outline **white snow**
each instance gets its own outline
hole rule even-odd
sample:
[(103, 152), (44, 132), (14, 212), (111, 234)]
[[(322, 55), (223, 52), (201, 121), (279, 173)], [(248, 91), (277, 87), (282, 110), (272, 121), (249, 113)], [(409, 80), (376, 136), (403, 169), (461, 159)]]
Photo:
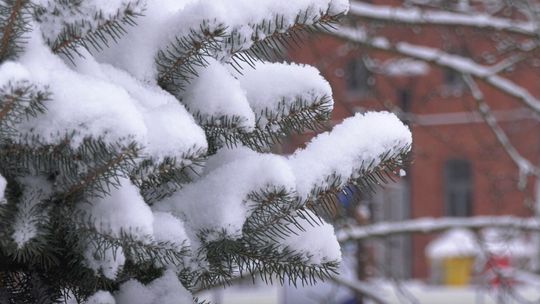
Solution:
[(4, 204), (6, 203), (5, 196), (5, 192), (7, 184), (7, 182), (3, 176), (1, 174), (0, 176), (0, 205)]
[(174, 96), (156, 86), (152, 86), (137, 80), (122, 70), (117, 69), (110, 65), (103, 64), (98, 67), (100, 72), (104, 74), (103, 78), (123, 88), (128, 92), (139, 112), (143, 115), (144, 123), (146, 127), (146, 142), (143, 142), (144, 152), (158, 162), (162, 160), (165, 156), (174, 157), (179, 161), (183, 158), (185, 153), (191, 150), (206, 150), (207, 146), (205, 134), (201, 127), (198, 126), (193, 118)]
[[(252, 45), (252, 36), (256, 36), (260, 39), (264, 38), (268, 33), (258, 26), (264, 22), (276, 20), (277, 15), (282, 26), (291, 26), (295, 23), (298, 13), (306, 17), (306, 23), (311, 23), (320, 16), (321, 12), (327, 11), (331, 14), (345, 13), (348, 9), (348, 0), (297, 0), (293, 1), (283, 0), (236, 0), (232, 6), (229, 1), (219, 0), (192, 0), (170, 1), (161, 0), (157, 1), (148, 1), (144, 12), (144, 16), (137, 19), (138, 27), (128, 28), (128, 33), (121, 38), (118, 44), (113, 47), (106, 49), (99, 55), (100, 61), (108, 62), (127, 71), (137, 78), (154, 84), (157, 76), (156, 56), (159, 50), (164, 50), (179, 37), (185, 37), (190, 34), (191, 29), (198, 30), (201, 23), (206, 20), (211, 30), (221, 24), (227, 28), (226, 34), (236, 33), (238, 38), (234, 46), (236, 51), (244, 50)], [(227, 59), (227, 54), (212, 54), (217, 58)], [(267, 30), (272, 33), (275, 29), (275, 24)]]
[[(242, 159), (236, 159), (220, 166), (208, 173), (195, 183), (189, 184), (172, 196), (156, 204), (155, 209), (165, 211), (169, 211), (178, 216), (184, 221), (187, 233), (194, 247), (196, 247), (197, 235), (201, 230), (208, 230), (218, 232), (224, 230), (230, 238), (237, 238), (241, 236), (241, 228), (249, 214), (248, 207), (250, 203), (247, 196), (252, 192), (275, 186), (294, 191), (295, 179), (284, 157), (270, 154), (263, 154), (252, 151), (241, 149)], [(221, 158), (221, 151), (214, 157)], [(208, 241), (212, 240), (214, 236), (210, 234)], [(223, 153), (234, 153), (225, 149)]]
[(31, 79), (29, 71), (25, 67), (19, 63), (10, 61), (8, 61), (1, 64), (0, 67), (0, 85), (4, 86), (10, 82), (13, 82), (29, 80)]
[(176, 248), (189, 245), (189, 241), (186, 234), (183, 223), (177, 218), (170, 213), (162, 212), (154, 212), (153, 215), (154, 220), (153, 223), (153, 227), (154, 239), (159, 242), (169, 242), (175, 245)]
[(17, 180), (24, 188), (23, 193), (17, 206), (17, 212), (14, 220), (12, 238), (16, 243), (18, 248), (22, 248), (31, 240), (39, 234), (39, 225), (44, 223), (47, 219), (47, 210), (38, 205), (52, 193), (51, 184), (44, 178), (40, 177), (26, 176)]
[[(126, 27), (127, 34), (100, 53), (95, 54), (81, 48), (77, 50), (83, 57), (75, 56), (70, 63), (53, 53), (45, 43), (53, 41), (65, 28), (90, 16), (97, 17), (83, 25), (83, 31), (96, 28), (130, 5), (141, 4), (133, 10), (140, 13), (145, 1), (105, 0), (74, 2), (70, 9), (55, 10), (58, 1), (35, 0), (45, 10), (40, 13), (18, 62), (7, 62), (0, 66), (0, 84), (27, 79), (39, 86), (47, 86), (52, 94), (50, 100), (45, 101), (46, 112), (16, 126), (24, 135), (38, 136), (43, 144), (56, 144), (73, 134), (70, 144), (75, 149), (88, 137), (99, 138), (108, 143), (124, 143), (134, 141), (143, 148), (140, 158), (159, 162), (169, 157), (183, 158), (188, 151), (204, 151), (208, 148), (204, 131), (197, 123), (215, 122), (213, 118), (239, 119), (239, 127), (248, 132), (288, 113), (300, 99), (307, 107), (324, 96), (331, 107), (332, 89), (315, 67), (285, 63), (255, 62), (255, 68), (245, 65), (240, 74), (228, 66), (231, 53), (246, 50), (252, 43), (278, 31), (275, 19), (281, 26), (290, 27), (299, 22), (313, 24), (323, 13), (338, 14), (348, 10), (348, 1), (344, 0), (210, 0), (148, 1), (144, 16), (137, 19), (138, 27)], [(411, 132), (394, 115), (387, 113), (368, 113), (347, 119), (331, 131), (320, 135), (289, 157), (255, 152), (245, 147), (221, 150), (209, 158), (201, 175), (171, 196), (150, 207), (128, 178), (120, 178), (118, 188), (109, 188), (110, 194), (76, 203), (77, 210), (87, 213), (98, 233), (118, 238), (127, 234), (141, 243), (169, 242), (178, 250), (188, 245), (197, 253), (202, 231), (210, 231), (206, 242), (225, 234), (232, 239), (242, 238), (242, 228), (256, 202), (251, 201), (250, 194), (271, 188), (284, 189), (306, 201), (317, 187), (328, 188), (327, 179), (336, 174), (343, 186), (350, 177), (358, 177), (358, 172), (379, 163), (383, 154), (397, 152), (411, 145)], [(195, 68), (196, 75), (176, 97), (157, 86), (156, 55), (177, 39), (197, 30), (204, 19), (212, 27), (223, 25), (231, 40), (219, 41), (221, 50), (214, 54), (205, 54), (207, 65)], [(146, 286), (134, 280), (126, 281), (114, 295), (100, 290), (88, 299), (88, 303), (113, 304), (192, 303), (192, 298), (171, 269)], [(298, 218), (301, 228), (290, 226), (296, 233), (286, 237), (282, 244), (303, 254), (309, 265), (341, 260), (341, 252), (332, 226), (325, 222), (312, 225), (310, 220)], [(126, 262), (128, 247), (106, 247), (89, 237), (80, 240), (86, 267), (110, 279), (116, 279)], [(16, 218), (14, 240), (20, 248), (39, 233), (33, 209), (39, 201), (29, 199), (19, 206), (20, 218)], [(0, 175), (0, 202), (7, 182)], [(39, 179), (20, 181), (25, 185), (34, 185)], [(460, 65), (451, 58), (444, 58), (447, 64)], [(45, 194), (50, 194), (50, 185), (43, 185)], [(270, 22), (269, 29), (259, 26)]]
[(400, 177), (404, 177), (408, 174), (407, 173), (405, 170), (401, 169), (400, 168), (399, 173)]
[(246, 64), (243, 66), (242, 73), (237, 75), (242, 87), (246, 92), (247, 100), (255, 113), (257, 118), (257, 123), (259, 127), (264, 127), (269, 119), (276, 120), (289, 114), (291, 108), (297, 101), (302, 100), (307, 107), (324, 97), (329, 99), (328, 104), (332, 105), (332, 90), (328, 82), (323, 78), (315, 67), (305, 65), (282, 63), (255, 62), (253, 68)]
[[(91, 216), (97, 231), (114, 237), (119, 237), (125, 232), (135, 239), (145, 242), (151, 241), (153, 233), (153, 215), (151, 209), (145, 202), (139, 193), (138, 188), (132, 184), (129, 179), (121, 178), (119, 188), (111, 188), (110, 195), (96, 200), (89, 203), (84, 202), (79, 204), (79, 209)], [(103, 247), (90, 240), (80, 240), (86, 244), (84, 255), (87, 266), (97, 272), (101, 271), (107, 278), (115, 279), (119, 270), (124, 264), (126, 259), (121, 247), (116, 248), (112, 247)]]
[(83, 253), (85, 263), (87, 267), (93, 270), (96, 274), (101, 273), (107, 278), (113, 280), (117, 278), (118, 273), (125, 263), (126, 259), (122, 247), (107, 247), (99, 246), (93, 242), (88, 242)]
[(192, 81), (186, 88), (182, 101), (187, 106), (191, 113), (200, 115), (200, 119), (204, 122), (209, 121), (212, 117), (217, 118), (223, 116), (228, 118), (237, 117), (240, 119), (238, 126), (246, 130), (253, 130), (255, 123), (254, 114), (250, 107), (244, 91), (241, 87), (239, 81), (235, 79), (223, 65), (214, 59), (208, 59), (208, 66), (199, 68), (197, 71), (198, 77)]
[[(335, 234), (333, 226), (325, 222), (324, 223), (316, 222), (302, 218), (298, 218), (298, 224), (304, 229), (300, 229), (294, 225), (290, 225), (291, 230), (295, 232), (286, 237), (282, 244), (287, 246), (292, 249), (305, 255), (309, 264), (319, 264), (332, 261), (341, 261), (341, 250)], [(309, 211), (306, 212), (310, 213), (312, 218), (317, 218), (314, 214)]]
[(191, 295), (182, 285), (173, 271), (167, 270), (162, 277), (151, 282), (146, 286), (135, 280), (131, 280), (121, 285), (119, 291), (115, 294), (116, 304), (161, 304), (194, 303)]
[(36, 217), (36, 205), (40, 202), (26, 197), (26, 199), (20, 202), (18, 205), (17, 215), (14, 222), (13, 227), (12, 239), (14, 240), (18, 248), (22, 248), (32, 239), (38, 234), (38, 220)]
[(153, 235), (153, 215), (151, 210), (141, 196), (137, 187), (131, 183), (129, 179), (121, 178), (119, 188), (110, 188), (110, 195), (95, 200), (90, 203), (83, 203), (79, 204), (79, 209), (89, 214), (95, 221), (96, 228), (101, 232), (119, 237), (123, 231), (138, 239), (143, 240)]
[[(345, 12), (348, 8), (348, 1), (344, 0), (297, 0), (293, 1), (283, 0), (259, 0), (255, 2), (250, 0), (236, 0), (234, 7), (229, 1), (223, 0), (200, 0), (186, 5), (185, 9), (180, 12), (176, 19), (175, 25), (171, 24), (171, 27), (177, 32), (181, 29), (199, 24), (204, 20), (209, 20), (216, 24), (222, 24), (227, 27), (229, 33), (235, 32), (238, 36), (234, 45), (234, 50), (245, 50), (252, 46), (252, 37), (257, 36), (260, 40), (275, 30), (275, 23), (268, 30), (257, 26), (266, 21), (274, 21), (277, 17), (281, 26), (288, 27), (293, 26), (297, 21), (297, 16), (301, 14), (301, 22), (305, 20), (307, 24), (311, 24), (320, 17), (321, 13), (327, 11), (332, 15)], [(223, 54), (225, 58), (228, 56)]]
[(340, 178), (340, 185), (344, 186), (348, 179), (358, 177), (359, 171), (379, 165), (382, 155), (390, 151), (390, 156), (411, 145), (412, 141), (412, 136), (409, 130), (395, 115), (385, 112), (369, 112), (364, 114), (357, 114), (353, 117), (347, 118), (330, 132), (323, 133), (314, 138), (306, 147), (295, 152), (289, 159), (289, 163), (293, 170), (296, 177), (298, 194), (306, 200), (316, 188), (328, 189), (328, 178), (334, 175)]
[(474, 257), (481, 253), (479, 245), (473, 233), (469, 230), (456, 228), (448, 231), (444, 233), (436, 239), (431, 242), (426, 248), (426, 255), (432, 259), (440, 259), (448, 257)]
[(38, 36), (33, 35), (28, 45), (28, 51), (22, 56), (21, 61), (37, 82), (49, 86), (53, 98), (45, 103), (47, 110), (43, 115), (20, 124), (16, 128), (22, 132), (39, 135), (44, 143), (56, 143), (64, 139), (65, 135), (76, 131), (70, 143), (73, 148), (77, 147), (85, 137), (101, 138), (107, 142), (118, 142), (135, 141), (144, 147), (143, 153), (160, 162), (165, 156), (177, 157), (179, 162), (187, 151), (204, 151), (207, 145), (203, 130), (196, 124), (194, 119), (173, 96), (157, 87), (139, 81), (128, 74), (109, 65), (96, 62), (91, 54), (83, 50), (79, 51), (86, 57), (75, 58), (76, 66), (72, 69), (47, 50)]
[(100, 290), (95, 293), (87, 299), (84, 303), (85, 304), (116, 304), (116, 302), (113, 296), (107, 291)]
[(96, 54), (96, 58), (101, 62), (106, 62), (126, 71), (134, 77), (151, 84), (155, 84), (157, 77), (157, 68), (155, 61), (158, 50), (163, 49), (169, 44), (177, 33), (171, 30), (167, 23), (175, 19), (175, 14), (183, 8), (185, 4), (195, 0), (178, 0), (174, 1), (166, 0), (152, 0), (146, 2), (144, 16), (136, 18), (137, 26), (133, 27), (126, 27), (127, 33), (122, 36), (114, 46), (107, 48)]
[(17, 128), (21, 132), (40, 136), (43, 142), (54, 144), (64, 139), (66, 135), (78, 130), (70, 144), (75, 148), (79, 145), (84, 137), (89, 136), (95, 138), (102, 137), (109, 142), (120, 141), (128, 136), (132, 136), (136, 140), (143, 142), (145, 131), (143, 117), (137, 110), (126, 91), (103, 80), (77, 73), (72, 70), (58, 57), (52, 54), (42, 41), (41, 37), (33, 31), (26, 47), (26, 52), (22, 54), (20, 61), (31, 73), (36, 82), (48, 86), (54, 97), (45, 103), (47, 111), (38, 117), (21, 123)]

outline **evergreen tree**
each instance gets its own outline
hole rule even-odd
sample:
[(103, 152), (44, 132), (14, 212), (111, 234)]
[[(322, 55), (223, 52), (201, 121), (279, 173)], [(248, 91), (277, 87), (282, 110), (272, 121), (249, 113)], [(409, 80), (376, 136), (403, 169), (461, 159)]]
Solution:
[(120, 303), (193, 303), (191, 292), (227, 282), (239, 276), (257, 276), (266, 280), (310, 284), (335, 272), (341, 255), (333, 230), (327, 222), (336, 206), (336, 195), (349, 185), (363, 192), (392, 177), (403, 164), (411, 143), (410, 131), (395, 117), (387, 113), (358, 114), (313, 140), (289, 157), (270, 154), (270, 147), (289, 134), (319, 129), (328, 118), (333, 105), (331, 88), (315, 68), (282, 62), (285, 48), (300, 47), (303, 34), (330, 28), (349, 8), (345, 0), (247, 0), (153, 1), (129, 0), (1, 0), (0, 9), (0, 303), (51, 303), (55, 302)]

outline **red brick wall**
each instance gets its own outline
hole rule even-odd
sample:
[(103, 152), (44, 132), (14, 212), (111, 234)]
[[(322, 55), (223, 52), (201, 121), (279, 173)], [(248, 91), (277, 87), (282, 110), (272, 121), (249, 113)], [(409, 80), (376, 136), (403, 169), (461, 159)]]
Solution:
[[(531, 214), (531, 208), (525, 203), (527, 195), (531, 196), (530, 183), (525, 195), (516, 189), (518, 174), (515, 166), (498, 143), (488, 127), (481, 123), (429, 126), (413, 126), (413, 155), (414, 161), (409, 169), (411, 214), (412, 218), (442, 216), (444, 211), (443, 192), (443, 164), (449, 159), (457, 158), (469, 160), (472, 164), (473, 174), (473, 215), (508, 214), (526, 216)], [(333, 122), (339, 122), (344, 118), (352, 115), (358, 107), (381, 110), (384, 102), (396, 103), (397, 88), (405, 88), (410, 90), (412, 103), (411, 111), (416, 114), (429, 114), (461, 112), (469, 111), (474, 108), (474, 103), (468, 96), (462, 96), (447, 98), (432, 96), (434, 89), (441, 85), (443, 77), (441, 70), (432, 66), (429, 74), (421, 77), (395, 77), (375, 76), (374, 95), (362, 98), (351, 96), (346, 92), (344, 79), (339, 72), (351, 58), (370, 52), (370, 56), (381, 59), (392, 57), (387, 54), (357, 49), (345, 53), (345, 43), (329, 37), (320, 37), (308, 41), (304, 47), (290, 52), (291, 61), (306, 63), (317, 66), (323, 75), (332, 85), (336, 102), (332, 118)], [(520, 152), (534, 161), (540, 156), (540, 136), (538, 132), (538, 122), (533, 120), (504, 123), (505, 129)], [(429, 235), (416, 235), (412, 238), (413, 246), (412, 276), (418, 278), (426, 278), (428, 269), (423, 250), (433, 236)], [(507, 76), (529, 89), (533, 94), (540, 95), (540, 78), (532, 66), (519, 66)], [(409, 41), (437, 47), (449, 41), (443, 42), (439, 31), (426, 31), (416, 36), (406, 29), (394, 29), (387, 34), (391, 37), (407, 37)], [(490, 88), (483, 86), (486, 99), (494, 110), (507, 110), (522, 106), (510, 98)], [(491, 48), (487, 41), (479, 37), (464, 39), (461, 35), (462, 39), (454, 43), (478, 52)], [(284, 149), (284, 152), (291, 152), (310, 138), (313, 134), (294, 138)]]

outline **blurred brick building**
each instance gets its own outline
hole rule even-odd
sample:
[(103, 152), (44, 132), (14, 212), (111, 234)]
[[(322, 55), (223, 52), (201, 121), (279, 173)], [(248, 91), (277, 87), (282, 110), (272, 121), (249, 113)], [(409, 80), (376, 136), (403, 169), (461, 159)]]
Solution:
[[(335, 103), (331, 122), (336, 123), (357, 112), (372, 110), (395, 110), (411, 128), (413, 135), (413, 160), (404, 179), (369, 199), (372, 221), (396, 221), (409, 218), (454, 216), (501, 215), (531, 216), (534, 212), (533, 203), (534, 183), (529, 180), (523, 192), (518, 189), (519, 172), (480, 115), (475, 113), (475, 103), (459, 73), (391, 54), (358, 47), (354, 44), (323, 35), (307, 41), (308, 46), (289, 52), (291, 60), (316, 66), (333, 87)], [(497, 60), (492, 36), (483, 32), (457, 28), (429, 28), (397, 26), (389, 26), (379, 30), (385, 37), (440, 49), (450, 53), (461, 54), (488, 66)], [(524, 156), (533, 161), (539, 160), (540, 142), (539, 119), (517, 101), (494, 89), (483, 87), (486, 100), (514, 145)], [(428, 266), (423, 249), (435, 235), (416, 234), (410, 237), (395, 237), (385, 240), (386, 252), (376, 255), (387, 268), (377, 270), (373, 275), (392, 276), (402, 278), (427, 278)], [(537, 62), (523, 62), (504, 72), (504, 76), (526, 88), (535, 96), (540, 96), (540, 57)], [(284, 152), (291, 152), (315, 134), (305, 136), (293, 138), (283, 146)], [(388, 4), (393, 1), (369, 1)], [(352, 24), (359, 20), (347, 20)]]

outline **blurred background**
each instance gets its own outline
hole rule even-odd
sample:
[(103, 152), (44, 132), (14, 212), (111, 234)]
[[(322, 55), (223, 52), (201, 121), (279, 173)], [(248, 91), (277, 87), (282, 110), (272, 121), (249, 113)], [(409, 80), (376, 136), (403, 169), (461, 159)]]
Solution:
[[(402, 177), (367, 193), (357, 193), (353, 188), (336, 200), (335, 228), (342, 245), (343, 262), (340, 273), (326, 282), (304, 287), (274, 282), (273, 287), (249, 278), (225, 289), (220, 288), (202, 293), (200, 297), (218, 303), (540, 303), (540, 133), (540, 0), (454, 0), (352, 1), (350, 13), (329, 33), (308, 33), (301, 48), (290, 47), (288, 60), (316, 66), (333, 87), (335, 104), (329, 127), (350, 116), (368, 111), (392, 111), (409, 126), (413, 134), (413, 150), (410, 163), (401, 173)], [(314, 133), (287, 139), (275, 150), (288, 155), (314, 137)]]

